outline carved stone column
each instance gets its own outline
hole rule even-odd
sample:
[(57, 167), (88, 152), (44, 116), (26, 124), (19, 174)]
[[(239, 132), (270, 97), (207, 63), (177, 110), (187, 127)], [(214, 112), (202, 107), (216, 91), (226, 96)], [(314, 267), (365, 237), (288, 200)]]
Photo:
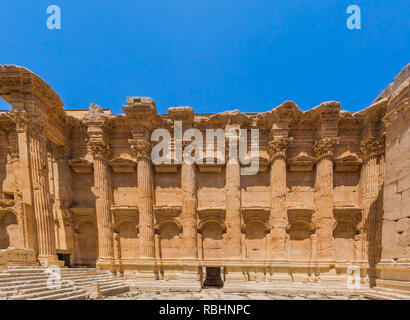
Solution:
[(319, 260), (323, 260), (328, 261), (333, 259), (333, 247), (332, 249), (333, 233), (332, 226), (334, 221), (333, 214), (333, 201), (332, 197), (333, 185), (333, 168), (334, 148), (339, 142), (340, 138), (336, 137), (328, 137), (317, 141), (314, 147), (314, 151), (318, 159), (316, 166), (316, 175), (315, 179), (314, 196), (317, 217), (319, 225), (318, 228), (318, 243), (317, 247)]
[(68, 163), (69, 154), (70, 150), (69, 146), (57, 145), (53, 143), (49, 142), (48, 147), (51, 156), (49, 160), (51, 176), (50, 177), (50, 183), (53, 187), (52, 190), (52, 194), (54, 198), (53, 209), (55, 217), (58, 221), (56, 228), (57, 248), (67, 250), (71, 249), (70, 239), (69, 239), (71, 231), (64, 221), (67, 220), (68, 204), (70, 202), (71, 188), (71, 178)]
[[(234, 135), (230, 136), (228, 131), (226, 135), (227, 137), (226, 148), (228, 149), (226, 163), (226, 184), (225, 188), (226, 196), (226, 223), (227, 229), (226, 238), (226, 257), (232, 259), (242, 259), (241, 250), (241, 202), (240, 179), (240, 166), (238, 154), (239, 138), (239, 132)], [(236, 159), (231, 159), (230, 154), (236, 154)], [(236, 141), (236, 148), (234, 142), (231, 146), (230, 141)]]
[(285, 258), (285, 245), (287, 220), (286, 199), (286, 177), (287, 173), (286, 164), (286, 149), (293, 138), (279, 138), (269, 142), (268, 151), (271, 163), (270, 176), (270, 226), (272, 227), (271, 232), (271, 250), (268, 254), (269, 259), (279, 260)]
[(110, 173), (108, 161), (109, 147), (106, 141), (106, 136), (103, 130), (103, 119), (101, 122), (93, 121), (89, 121), (88, 133), (89, 137), (88, 148), (94, 159), (94, 184), (93, 191), (96, 197), (96, 213), (98, 233), (99, 256), (97, 263), (111, 262), (114, 258), (113, 237), (113, 226), (110, 208), (111, 200), (111, 192)]
[[(380, 176), (384, 174), (384, 164), (379, 167), (379, 160), (384, 161), (383, 151), (384, 149), (384, 138), (379, 138), (370, 137), (361, 142), (360, 152), (363, 162), (361, 170), (360, 185), (362, 197), (362, 205), (363, 209), (362, 218), (361, 256), (358, 258), (364, 262), (369, 262), (369, 265), (373, 266), (376, 262), (377, 249), (376, 240), (378, 231), (381, 232), (382, 216), (381, 205), (382, 207), (382, 199), (380, 194), (381, 186), (380, 180), (384, 178)], [(382, 159), (378, 159), (380, 154)]]
[(136, 139), (134, 140), (130, 140), (132, 152), (138, 163), (138, 179), (139, 201), (139, 219), (140, 255), (141, 258), (150, 259), (155, 259), (155, 238), (153, 212), (153, 177), (151, 159), (150, 152), (151, 154), (151, 143), (146, 139)]
[(196, 212), (197, 208), (196, 181), (196, 169), (195, 164), (190, 164), (183, 161), (181, 168), (181, 183), (183, 200), (181, 218), (183, 222), (183, 246), (182, 257), (195, 259), (198, 257), (197, 246), (197, 231)]
[(33, 188), (34, 211), (36, 220), (38, 244), (38, 259), (42, 265), (46, 266), (53, 265), (61, 265), (56, 254), (56, 247), (54, 223), (54, 217), (52, 207), (51, 197), (49, 187), (49, 183), (47, 159), (46, 130), (46, 124), (38, 119), (37, 121), (31, 121), (30, 125), (27, 129), (29, 130), (29, 141), (30, 159)]

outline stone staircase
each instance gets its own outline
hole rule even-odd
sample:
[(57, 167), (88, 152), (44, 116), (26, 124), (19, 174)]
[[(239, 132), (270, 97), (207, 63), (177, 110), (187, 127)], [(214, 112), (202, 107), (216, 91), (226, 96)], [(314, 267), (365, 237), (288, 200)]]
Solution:
[(410, 293), (407, 291), (400, 290), (396, 289), (384, 288), (375, 287), (365, 293), (365, 297), (372, 299), (381, 300), (410, 300)]
[(37, 266), (11, 266), (6, 270), (0, 271), (0, 299), (21, 300), (82, 300), (90, 298), (90, 288), (98, 283), (100, 293), (104, 296), (115, 295), (129, 290), (124, 280), (120, 279), (106, 271), (100, 270), (93, 268), (61, 268), (54, 271)]

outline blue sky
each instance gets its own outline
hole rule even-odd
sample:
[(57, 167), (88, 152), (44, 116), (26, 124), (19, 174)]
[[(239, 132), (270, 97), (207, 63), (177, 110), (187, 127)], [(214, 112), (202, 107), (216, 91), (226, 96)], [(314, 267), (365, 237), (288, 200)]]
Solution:
[[(27, 67), (48, 82), (61, 97), (67, 108), (87, 108), (91, 101), (120, 114), (128, 96), (150, 96), (155, 100), (159, 113), (166, 113), (169, 106), (191, 105), (196, 113), (208, 113), (236, 109), (246, 112), (267, 111), (287, 100), (294, 100), (303, 111), (329, 100), (336, 100), (342, 102), (342, 109), (356, 111), (368, 106), (377, 96), (410, 61), (410, 6), (408, 0), (288, 0), (284, 1), (262, 0), (148, 0), (92, 0), (49, 1), (0, 0), (0, 64), (15, 64)], [(361, 7), (362, 30), (349, 30), (346, 26), (346, 9), (351, 3)], [(46, 27), (47, 7), (53, 4), (61, 6), (62, 30), (50, 30)]]

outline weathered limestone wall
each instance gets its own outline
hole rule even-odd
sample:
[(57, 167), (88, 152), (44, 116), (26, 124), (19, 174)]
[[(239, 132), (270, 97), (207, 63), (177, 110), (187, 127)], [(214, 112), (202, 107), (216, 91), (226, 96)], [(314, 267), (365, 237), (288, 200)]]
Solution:
[[(191, 107), (169, 107), (168, 114), (158, 115), (153, 99), (142, 97), (130, 97), (123, 109), (125, 114), (115, 115), (92, 104), (88, 110), (64, 111), (62, 102), (46, 83), (26, 69), (3, 65), (0, 69), (0, 94), (13, 106), (13, 111), (0, 112), (0, 248), (16, 247), (34, 250), (38, 261), (44, 265), (59, 264), (57, 254), (69, 255), (70, 265), (95, 266), (121, 273), (149, 285), (153, 281), (172, 281), (185, 288), (203, 284), (206, 267), (221, 267), (226, 287), (232, 289), (257, 281), (267, 284), (289, 282), (346, 284), (351, 266), (359, 269), (361, 285), (407, 287), (409, 279), (409, 174), (410, 144), (408, 94), (410, 87), (407, 68), (371, 106), (355, 114), (342, 110), (339, 102), (329, 101), (303, 113), (295, 103), (288, 101), (268, 112), (245, 115), (237, 110), (209, 115), (194, 114)], [(194, 127), (205, 134), (206, 129), (220, 129), (231, 134), (241, 129), (259, 129), (259, 172), (253, 176), (241, 175), (242, 163), (229, 162), (222, 164), (154, 164), (151, 158), (151, 134), (157, 127), (172, 131), (172, 154), (179, 146), (183, 151), (189, 145), (175, 134), (175, 121), (182, 121), (182, 133)], [(225, 148), (225, 156), (238, 151)], [(227, 135), (226, 143), (239, 138)]]
[(383, 208), (384, 212), (381, 241), (381, 261), (377, 267), (378, 274), (377, 287), (400, 289), (410, 291), (410, 114), (409, 65), (401, 73), (389, 87), (391, 89), (388, 97), (389, 103), (384, 121), (386, 128), (386, 148), (383, 199)]

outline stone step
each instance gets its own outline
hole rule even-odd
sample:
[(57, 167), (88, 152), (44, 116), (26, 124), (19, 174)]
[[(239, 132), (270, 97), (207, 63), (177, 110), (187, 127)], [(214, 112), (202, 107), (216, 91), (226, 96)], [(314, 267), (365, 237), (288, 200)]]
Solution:
[(5, 271), (0, 272), (0, 299), (13, 299), (17, 300), (30, 299), (61, 299), (70, 300), (87, 299), (89, 296), (85, 288), (98, 282), (102, 295), (111, 295), (121, 293), (129, 290), (129, 286), (125, 284), (125, 280), (117, 278), (114, 274), (107, 271), (93, 268), (63, 268), (59, 269), (62, 283), (60, 288), (53, 289), (46, 286), (50, 276), (46, 269), (39, 266), (14, 266)]
[(85, 300), (89, 298), (89, 294), (87, 293), (83, 293), (85, 294), (80, 294), (72, 296), (66, 297), (64, 297), (57, 300)]
[(32, 273), (30, 274), (40, 273), (44, 273), (44, 270), (46, 269), (41, 268), (38, 268), (34, 269), (9, 269), (6, 271), (10, 274), (25, 274)]
[(41, 266), (9, 266), (8, 269), (43, 269), (43, 267)]
[(114, 295), (119, 294), (124, 292), (129, 291), (129, 287), (124, 285), (120, 285), (118, 286), (114, 286), (106, 288), (101, 288), (101, 292), (102, 294), (107, 296), (110, 295)]
[(43, 281), (47, 279), (49, 277), (45, 276), (37, 276), (33, 277), (15, 277), (4, 279), (0, 279), (0, 289), (2, 286), (6, 286), (21, 283), (34, 283), (38, 281)]
[(397, 290), (398, 289), (381, 288), (376, 287), (366, 293), (366, 297), (367, 296), (374, 299), (401, 300), (410, 300), (410, 292), (407, 291)]
[[(18, 290), (18, 295), (29, 294), (48, 291), (53, 290), (53, 289), (48, 287), (49, 286), (37, 286), (39, 287), (29, 288), (25, 288)], [(63, 284), (59, 287), (55, 288), (54, 290), (70, 289), (73, 290), (77, 289), (77, 288), (71, 285)]]
[(84, 292), (79, 291), (75, 292), (72, 291), (72, 292), (63, 293), (59, 294), (54, 294), (40, 297), (31, 299), (29, 300), (60, 300), (69, 298), (78, 297), (79, 295), (83, 295), (87, 297), (89, 296)]
[(77, 291), (71, 287), (69, 288), (60, 289), (52, 290), (47, 290), (45, 291), (28, 294), (18, 295), (12, 296), (13, 301), (14, 300), (32, 300), (39, 298), (43, 299), (43, 297), (59, 295), (64, 294), (71, 294), (74, 292), (72, 291)]

